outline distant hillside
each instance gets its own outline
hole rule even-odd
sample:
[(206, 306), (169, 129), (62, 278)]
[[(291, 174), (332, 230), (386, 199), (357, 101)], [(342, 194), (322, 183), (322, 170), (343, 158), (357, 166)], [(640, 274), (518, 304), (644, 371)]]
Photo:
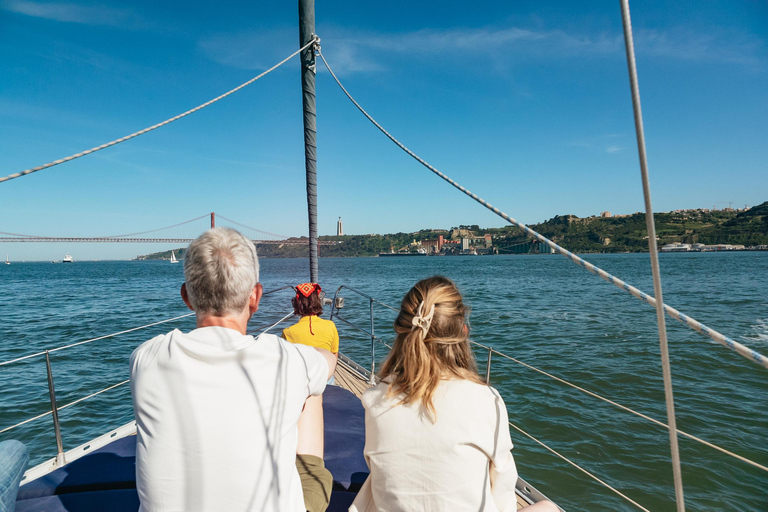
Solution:
[[(714, 244), (718, 243), (750, 246), (768, 244), (768, 201), (746, 211), (714, 211), (692, 210), (674, 213), (658, 213), (654, 215), (660, 246), (673, 242)], [(583, 253), (596, 252), (647, 252), (648, 248), (644, 213), (623, 216), (579, 218), (573, 215), (558, 216), (530, 227), (571, 251)], [(406, 250), (414, 240), (435, 239), (440, 233), (448, 239), (450, 231), (422, 230), (414, 233), (406, 233), (334, 236), (320, 236), (320, 241), (339, 241), (337, 245), (319, 246), (320, 257), (339, 257), (374, 256), (381, 252)], [(477, 235), (492, 234), (494, 244), (503, 254), (504, 248), (529, 241), (529, 237), (519, 228), (511, 226), (484, 229), (475, 225), (459, 227)], [(308, 257), (308, 248), (306, 244), (294, 245), (285, 244), (281, 245), (259, 245), (258, 250), (260, 257)], [(170, 250), (137, 257), (146, 260), (170, 259)], [(185, 248), (174, 249), (177, 259), (183, 259)]]
[[(721, 210), (708, 212), (697, 210), (674, 213), (658, 213), (654, 215), (659, 246), (674, 242), (711, 244), (722, 243), (747, 246), (768, 244), (768, 201), (746, 211), (738, 212)], [(602, 218), (598, 217), (579, 218), (573, 215), (558, 216), (530, 227), (573, 252), (648, 252), (645, 214), (638, 213), (632, 215)], [(530, 238), (518, 228), (510, 226), (502, 228), (482, 230), (481, 233), (491, 233), (494, 237), (494, 244), (500, 247), (525, 242)]]

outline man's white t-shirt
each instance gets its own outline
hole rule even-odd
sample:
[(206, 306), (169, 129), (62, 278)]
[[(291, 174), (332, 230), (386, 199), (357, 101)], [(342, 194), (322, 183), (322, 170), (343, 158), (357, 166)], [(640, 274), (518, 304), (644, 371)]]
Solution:
[(272, 334), (263, 334), (256, 338), (225, 327), (203, 327), (184, 334), (178, 329), (145, 342), (133, 352), (130, 362), (131, 388), (138, 435), (136, 457), (137, 485), (142, 511), (304, 511), (303, 493), (295, 462), (297, 442), (297, 422), (307, 397), (324, 392), (328, 371), (327, 362), (314, 348), (290, 343)]

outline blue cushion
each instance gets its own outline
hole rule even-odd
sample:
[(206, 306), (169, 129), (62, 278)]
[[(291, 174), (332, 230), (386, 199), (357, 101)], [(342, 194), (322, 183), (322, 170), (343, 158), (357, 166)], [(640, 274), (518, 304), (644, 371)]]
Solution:
[(135, 489), (135, 460), (136, 436), (127, 436), (82, 457), (51, 473), (20, 487), (17, 500), (25, 500), (45, 496), (117, 489)]
[(102, 491), (90, 492), (79, 492), (42, 497), (17, 501), (15, 512), (66, 512), (70, 511), (85, 512), (101, 512), (105, 511), (116, 512), (136, 512), (139, 508), (139, 501), (137, 491), (133, 489)]
[(356, 492), (333, 491), (331, 497), (329, 505), (325, 512), (347, 512), (357, 494)]
[(365, 428), (364, 409), (359, 399), (353, 393), (337, 386), (327, 386), (323, 398), (325, 434), (325, 465), (334, 477), (334, 489), (340, 490), (358, 491), (368, 474), (368, 468), (363, 455), (363, 451), (365, 443)]

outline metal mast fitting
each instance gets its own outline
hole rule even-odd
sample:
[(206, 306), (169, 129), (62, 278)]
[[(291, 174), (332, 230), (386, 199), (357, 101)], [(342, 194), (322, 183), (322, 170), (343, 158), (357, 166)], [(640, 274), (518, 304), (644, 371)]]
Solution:
[[(308, 212), (310, 282), (317, 283), (318, 275), (317, 212), (317, 194), (316, 111), (315, 80), (316, 66), (314, 46), (309, 46), (300, 53), (303, 111), (307, 200)], [(315, 33), (315, 19), (314, 0), (299, 0), (299, 26), (300, 46), (304, 47), (316, 38)]]

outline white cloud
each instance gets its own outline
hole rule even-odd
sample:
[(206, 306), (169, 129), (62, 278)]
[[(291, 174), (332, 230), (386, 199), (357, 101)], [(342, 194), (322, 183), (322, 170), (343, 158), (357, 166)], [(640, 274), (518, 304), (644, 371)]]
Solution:
[(272, 66), (276, 62), (295, 51), (298, 43), (298, 36), (295, 29), (291, 30), (284, 28), (252, 32), (230, 33), (215, 35), (200, 41), (197, 46), (207, 58), (224, 65), (250, 70), (261, 69)]
[(130, 10), (101, 6), (88, 6), (70, 3), (37, 2), (25, 0), (1, 0), (0, 5), (1, 9), (19, 14), (61, 22), (90, 25), (111, 26), (126, 28), (144, 28), (152, 25)]
[(619, 146), (613, 145), (606, 147), (606, 152), (609, 153), (617, 153), (623, 151), (625, 148)]
[[(386, 68), (388, 60), (394, 55), (415, 58), (454, 58), (489, 59), (500, 64), (523, 59), (547, 59), (609, 56), (622, 58), (624, 53), (623, 34), (617, 33), (576, 34), (561, 30), (532, 29), (514, 26), (441, 29), (424, 29), (410, 32), (392, 33), (381, 33), (322, 25), (317, 28), (322, 40), (323, 50), (338, 74), (376, 72)], [(635, 32), (635, 45), (638, 55), (679, 60), (721, 62), (749, 65), (760, 65), (764, 60), (764, 41), (752, 36), (731, 34), (716, 30), (700, 33), (681, 28), (663, 31), (642, 29)], [(264, 68), (296, 48), (297, 29), (285, 27), (266, 31), (219, 34), (202, 41), (198, 45), (209, 58), (226, 65), (251, 69)]]
[(765, 54), (765, 41), (753, 36), (716, 29), (704, 33), (696, 32), (682, 28), (676, 28), (667, 31), (649, 30), (643, 30), (638, 33), (635, 45), (637, 53), (679, 60), (705, 62), (729, 63), (747, 65), (760, 65), (765, 60), (761, 57)]

